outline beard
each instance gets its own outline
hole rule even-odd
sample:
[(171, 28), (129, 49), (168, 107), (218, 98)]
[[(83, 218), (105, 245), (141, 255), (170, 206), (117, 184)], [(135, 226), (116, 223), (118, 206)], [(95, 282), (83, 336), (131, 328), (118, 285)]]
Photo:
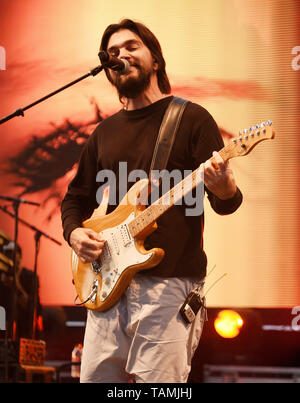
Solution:
[(113, 84), (116, 88), (118, 92), (120, 99), (124, 97), (126, 98), (133, 99), (141, 94), (149, 88), (151, 77), (152, 71), (148, 71), (141, 66), (133, 65), (137, 70), (137, 75), (133, 77), (129, 75), (117, 75), (115, 79), (112, 80)]

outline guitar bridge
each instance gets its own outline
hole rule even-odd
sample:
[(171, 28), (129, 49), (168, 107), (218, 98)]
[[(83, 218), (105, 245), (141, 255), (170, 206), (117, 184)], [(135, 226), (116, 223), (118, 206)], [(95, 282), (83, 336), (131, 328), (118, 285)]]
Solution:
[(102, 268), (102, 263), (99, 257), (98, 259), (91, 262), (92, 267), (94, 272), (97, 274), (99, 274), (101, 272)]

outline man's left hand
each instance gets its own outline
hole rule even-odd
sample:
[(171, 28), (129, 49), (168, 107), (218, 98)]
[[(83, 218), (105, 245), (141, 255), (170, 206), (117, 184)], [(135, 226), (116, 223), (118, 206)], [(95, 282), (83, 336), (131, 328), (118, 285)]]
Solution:
[(213, 153), (213, 157), (205, 162), (203, 165), (204, 173), (204, 182), (207, 188), (216, 196), (220, 199), (226, 200), (231, 198), (235, 195), (237, 188), (233, 174), (228, 161), (224, 163), (224, 161), (218, 152), (214, 151)]

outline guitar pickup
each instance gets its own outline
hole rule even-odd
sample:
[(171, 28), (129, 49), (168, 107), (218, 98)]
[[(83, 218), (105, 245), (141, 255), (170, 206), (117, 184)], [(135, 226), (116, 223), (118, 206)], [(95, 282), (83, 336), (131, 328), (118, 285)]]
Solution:
[(131, 244), (131, 241), (132, 239), (129, 232), (128, 228), (126, 224), (124, 224), (120, 226), (120, 233), (122, 240), (124, 248)]

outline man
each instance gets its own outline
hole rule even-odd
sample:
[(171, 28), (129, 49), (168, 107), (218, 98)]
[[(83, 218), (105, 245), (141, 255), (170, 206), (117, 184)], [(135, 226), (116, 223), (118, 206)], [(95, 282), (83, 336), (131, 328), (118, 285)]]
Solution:
[[(33, 292), (34, 286), (34, 273), (30, 270), (22, 266), (22, 248), (17, 243), (16, 252), (16, 296), (15, 317), (12, 319), (12, 301), (14, 288), (13, 287), (13, 279), (11, 271), (13, 267), (13, 256), (15, 245), (14, 241), (10, 241), (3, 245), (2, 250), (4, 255), (8, 258), (12, 265), (11, 269), (7, 272), (0, 272), (0, 305), (6, 308), (8, 322), (15, 318), (14, 333), (16, 338), (31, 338), (33, 329), (32, 330), (33, 323), (32, 322), (34, 298)], [(38, 278), (35, 280), (37, 289), (35, 291), (37, 295), (35, 323), (37, 334), (37, 336), (41, 336), (43, 318), (42, 317), (42, 307), (40, 303), (39, 290), (39, 283)]]
[[(158, 228), (145, 241), (146, 248), (161, 247), (166, 253), (160, 265), (136, 275), (119, 301), (106, 312), (88, 311), (81, 370), (81, 382), (125, 382), (132, 376), (136, 382), (186, 382), (190, 371), (191, 359), (200, 339), (204, 317), (202, 309), (191, 324), (187, 324), (179, 314), (180, 308), (191, 291), (198, 286), (202, 293), (207, 261), (203, 248), (203, 214), (196, 216), (187, 216), (184, 205), (175, 205), (157, 220)], [(104, 240), (92, 230), (81, 227), (82, 220), (90, 216), (96, 206), (96, 193), (99, 185), (96, 181), (97, 172), (104, 169), (113, 171), (117, 177), (117, 200), (121, 200), (119, 192), (124, 193), (124, 189), (119, 189), (119, 161), (127, 162), (128, 174), (136, 169), (149, 170), (158, 133), (164, 113), (172, 98), (170, 85), (165, 70), (165, 63), (159, 43), (151, 31), (142, 24), (125, 19), (119, 24), (110, 25), (103, 34), (100, 50), (108, 51), (111, 55), (127, 60), (131, 66), (127, 75), (106, 70), (107, 77), (116, 88), (124, 108), (101, 123), (91, 136), (82, 154), (76, 176), (70, 184), (62, 205), (62, 218), (65, 238), (83, 262), (90, 262), (98, 258), (104, 245)], [(201, 106), (188, 102), (167, 164), (167, 170), (194, 170), (203, 162), (206, 192), (213, 208), (217, 213), (226, 214), (234, 212), (241, 204), (242, 196), (236, 185), (232, 171), (216, 151), (223, 147), (223, 142), (216, 124), (210, 114)], [(108, 214), (117, 206), (109, 203)]]

